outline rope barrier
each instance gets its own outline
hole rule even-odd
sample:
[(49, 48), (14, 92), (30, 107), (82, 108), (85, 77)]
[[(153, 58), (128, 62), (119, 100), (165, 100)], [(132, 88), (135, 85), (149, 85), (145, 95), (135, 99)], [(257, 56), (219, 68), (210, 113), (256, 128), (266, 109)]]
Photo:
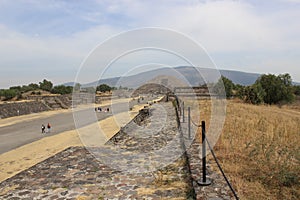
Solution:
[(229, 187), (234, 195), (234, 198), (235, 196), (236, 200), (239, 200), (239, 198), (236, 193), (234, 189), (228, 179), (220, 164), (219, 163), (218, 159), (217, 159), (215, 154), (208, 140), (207, 141), (207, 137), (206, 139), (207, 143), (212, 154), (216, 163), (224, 178)]
[[(206, 136), (205, 139), (211, 152), (214, 159), (218, 167), (224, 178), (226, 182), (233, 194), (236, 200), (239, 200), (239, 197), (238, 197), (236, 192), (235, 191), (226, 175), (219, 162), (207, 138)], [(202, 127), (202, 125), (197, 124), (190, 118), (191, 121), (193, 125), (199, 128), (200, 127)], [(198, 183), (197, 180), (196, 182)]]
[(201, 127), (201, 123), (200, 125), (195, 123), (192, 119), (191, 117), (191, 121), (193, 125), (199, 128)]

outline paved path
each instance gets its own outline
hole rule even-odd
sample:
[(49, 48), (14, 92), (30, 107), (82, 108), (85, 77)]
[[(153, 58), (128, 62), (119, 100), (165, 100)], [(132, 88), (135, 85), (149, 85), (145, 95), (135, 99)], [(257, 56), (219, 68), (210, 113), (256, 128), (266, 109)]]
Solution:
[[(44, 137), (60, 133), (66, 131), (75, 129), (75, 125), (73, 115), (80, 116), (81, 120), (76, 122), (76, 128), (80, 128), (93, 123), (97, 120), (99, 121), (118, 113), (124, 112), (128, 110), (128, 102), (122, 102), (113, 104), (113, 110), (111, 106), (105, 106), (104, 108), (110, 107), (110, 112), (95, 112), (93, 108), (88, 108), (79, 110), (74, 113), (71, 111), (57, 114), (49, 116), (45, 116), (41, 118), (36, 118), (29, 121), (21, 121), (17, 123), (10, 125), (0, 127), (0, 154), (4, 153), (24, 145), (38, 140)], [(47, 135), (41, 134), (41, 124), (47, 125), (48, 121), (52, 126), (51, 133)], [(144, 100), (139, 103), (142, 104), (146, 103), (149, 99)], [(137, 104), (137, 101), (133, 101), (130, 106)]]
[[(68, 199), (76, 200), (83, 199), (87, 200), (98, 199), (172, 199), (180, 200), (193, 199), (194, 194), (188, 168), (186, 164), (187, 160), (183, 152), (174, 109), (171, 103), (161, 103), (162, 107), (156, 105), (152, 106), (151, 113), (148, 119), (143, 119), (139, 125), (140, 129), (144, 129), (143, 136), (141, 131), (137, 131), (131, 127), (136, 127), (135, 121), (131, 121), (113, 140), (103, 147), (95, 149), (92, 154), (82, 147), (71, 147), (1, 183), (0, 184), (0, 199), (14, 200), (17, 199)], [(150, 130), (153, 123), (157, 126), (162, 126), (158, 131), (154, 129)], [(97, 160), (95, 153), (99, 152), (99, 156), (104, 159)], [(158, 166), (163, 160), (165, 165)], [(106, 160), (106, 155), (109, 155)]]

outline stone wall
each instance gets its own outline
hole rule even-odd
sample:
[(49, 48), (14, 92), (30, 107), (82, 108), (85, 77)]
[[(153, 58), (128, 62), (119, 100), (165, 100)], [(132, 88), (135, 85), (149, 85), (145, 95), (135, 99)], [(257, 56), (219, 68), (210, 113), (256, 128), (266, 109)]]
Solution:
[(72, 96), (70, 95), (51, 95), (47, 96), (35, 95), (30, 95), (32, 96), (28, 96), (27, 101), (19, 102), (3, 102), (0, 106), (0, 118), (6, 118), (10, 117), (35, 113), (52, 110), (63, 109), (67, 109), (71, 107), (72, 103)]
[(43, 102), (45, 104), (51, 108), (52, 109), (66, 109), (71, 107), (72, 103), (72, 95), (54, 95), (44, 96), (36, 95), (32, 95), (27, 97), (28, 100), (39, 101)]
[(30, 101), (28, 102), (24, 102), (6, 103), (0, 104), (0, 118), (5, 118), (15, 116), (28, 114), (32, 113), (36, 113), (50, 110), (50, 109), (48, 106), (41, 102), (34, 101)]

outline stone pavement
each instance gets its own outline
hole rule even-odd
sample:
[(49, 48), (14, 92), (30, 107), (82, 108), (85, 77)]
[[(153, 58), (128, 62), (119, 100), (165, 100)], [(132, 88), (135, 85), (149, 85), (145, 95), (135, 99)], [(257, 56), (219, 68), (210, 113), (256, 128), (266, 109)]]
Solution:
[(161, 170), (153, 173), (131, 174), (124, 173), (113, 169), (97, 160), (85, 149), (81, 147), (72, 147), (64, 151), (31, 168), (0, 184), (0, 199), (51, 199), (55, 200), (60, 199), (162, 199), (188, 199), (189, 195), (193, 194), (192, 189), (186, 167), (185, 159), (181, 158), (172, 164)]
[(216, 164), (212, 158), (207, 158), (207, 179), (211, 181), (211, 185), (207, 186), (201, 186), (197, 183), (202, 180), (202, 166), (200, 162), (201, 161), (200, 157), (202, 150), (202, 146), (200, 142), (195, 140), (187, 151), (191, 173), (193, 181), (193, 185), (196, 195), (196, 199), (203, 200), (220, 200), (224, 199), (227, 200), (234, 199), (230, 190), (223, 177), (219, 172)]
[[(194, 199), (194, 192), (187, 162), (180, 137), (180, 133), (176, 126), (176, 117), (174, 109), (171, 103), (162, 103), (158, 105), (151, 107), (149, 117), (139, 123), (139, 128), (136, 133), (132, 128), (136, 126), (133, 120), (119, 132), (116, 137), (101, 148), (95, 148), (71, 147), (1, 183), (0, 184), (0, 199)], [(140, 136), (141, 128), (145, 130), (147, 134)]]
[[(208, 178), (212, 178), (212, 185), (205, 187), (199, 186), (196, 181), (201, 179), (200, 144), (196, 139), (190, 144), (177, 127), (177, 117), (174, 108), (171, 103), (159, 103), (152, 106), (143, 113), (143, 117), (138, 117), (124, 127), (102, 147), (92, 147), (88, 148), (78, 147), (71, 147), (7, 180), (0, 183), (0, 199), (10, 200), (17, 199), (109, 199), (209, 199), (231, 199), (228, 187), (212, 162), (208, 161)], [(184, 146), (188, 147), (186, 152)]]

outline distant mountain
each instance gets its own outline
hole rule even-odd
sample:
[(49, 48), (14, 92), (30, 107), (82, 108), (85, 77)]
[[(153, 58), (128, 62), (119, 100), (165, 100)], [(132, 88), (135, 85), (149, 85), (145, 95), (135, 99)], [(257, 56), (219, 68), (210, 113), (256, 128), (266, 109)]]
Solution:
[(68, 82), (61, 85), (68, 86), (73, 86), (77, 83), (73, 82)]
[(300, 83), (298, 82), (293, 82), (294, 85), (300, 86)]
[[(100, 79), (102, 80), (92, 82), (87, 84), (84, 84), (81, 86), (85, 87), (89, 87), (98, 85), (102, 84), (106, 84), (112, 86), (116, 86), (118, 82), (120, 79), (120, 77), (113, 77), (115, 78)], [(128, 87), (124, 85), (123, 85), (121, 86)]]
[[(181, 67), (169, 68), (162, 68), (154, 70), (144, 72), (134, 75), (123, 77), (118, 77), (103, 79), (86, 84), (81, 85), (85, 87), (95, 86), (101, 84), (107, 84), (111, 86), (115, 86), (117, 87), (121, 85), (123, 87), (135, 88), (155, 78), (155, 77), (163, 75), (176, 77), (182, 80), (186, 80), (190, 85), (195, 86), (201, 85), (207, 83), (216, 82), (218, 78), (217, 74), (215, 69), (203, 68), (197, 68), (186, 66), (179, 66)], [(250, 85), (254, 83), (260, 75), (255, 73), (249, 73), (237, 71), (225, 70), (220, 70), (221, 75), (225, 76), (237, 84), (246, 85)], [(205, 82), (201, 75), (206, 78)]]
[[(168, 68), (162, 68), (148, 71), (139, 73), (138, 74), (124, 77), (118, 77), (103, 79), (86, 84), (81, 85), (84, 87), (89, 87), (104, 84), (117, 87), (121, 86), (123, 87), (136, 88), (144, 84), (144, 83), (154, 79), (159, 76), (165, 75), (166, 76), (172, 76), (177, 79), (183, 80), (193, 86), (203, 85), (201, 84), (216, 82), (219, 77), (218, 74), (219, 73), (224, 76), (231, 80), (236, 84), (245, 85), (252, 85), (262, 74), (228, 70), (221, 70), (220, 69), (218, 73), (215, 69), (203, 68), (198, 68), (187, 66), (178, 66), (180, 67)], [(63, 85), (71, 84), (74, 85), (74, 81), (73, 83), (67, 83)], [(299, 84), (298, 82), (293, 84)], [(203, 79), (204, 76), (206, 80)]]
[(252, 85), (261, 75), (262, 74), (255, 73), (251, 73), (238, 71), (226, 70), (220, 70), (221, 75), (222, 75), (231, 80), (236, 84), (245, 85)]

